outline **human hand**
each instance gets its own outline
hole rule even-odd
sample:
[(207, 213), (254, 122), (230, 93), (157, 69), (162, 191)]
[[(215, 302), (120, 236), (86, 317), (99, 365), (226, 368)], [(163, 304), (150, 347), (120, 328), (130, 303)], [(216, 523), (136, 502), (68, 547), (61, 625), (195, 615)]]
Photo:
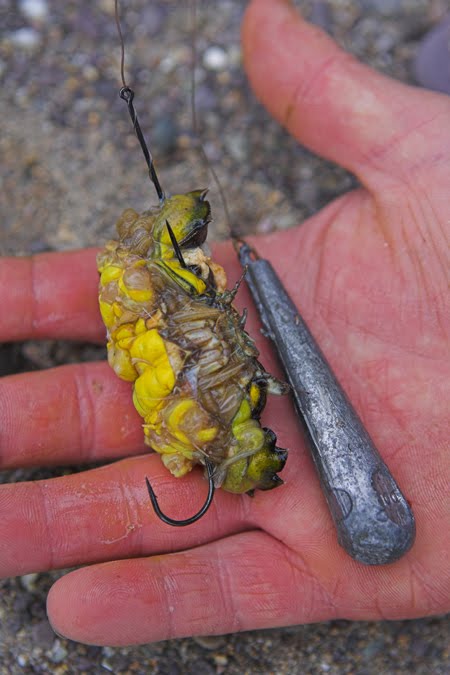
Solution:
[[(131, 404), (130, 385), (117, 379), (106, 363), (76, 365), (0, 379), (0, 468), (105, 460), (137, 454), (99, 469), (50, 480), (0, 486), (0, 576), (8, 576), (55, 568), (91, 564), (61, 578), (49, 591), (48, 615), (56, 630), (73, 639), (94, 644), (122, 645), (196, 634), (210, 634), (338, 618), (359, 619), (410, 618), (449, 610), (448, 488), (449, 389), (448, 252), (450, 145), (448, 98), (395, 83), (355, 62), (317, 29), (308, 25), (282, 0), (256, 0), (250, 5), (244, 27), (244, 49), (248, 74), (259, 97), (302, 143), (353, 171), (364, 186), (336, 200), (300, 228), (257, 240), (257, 251), (271, 259), (365, 423), (416, 515), (417, 543), (401, 561), (379, 569), (358, 564), (341, 550), (294, 412), (287, 398), (271, 400), (264, 422), (278, 433), (280, 445), (290, 449), (282, 488), (250, 498), (218, 492), (206, 517), (188, 528), (174, 529), (159, 521), (150, 506), (144, 480), (148, 474), (165, 512), (178, 519), (195, 513), (207, 490), (199, 471), (179, 480), (172, 478), (156, 455), (145, 454), (140, 419)], [(2, 340), (52, 337), (102, 341), (104, 332), (98, 313), (95, 250), (0, 261), (0, 288), (4, 288)], [(239, 303), (249, 307), (248, 331), (257, 339), (262, 361), (269, 371), (277, 369), (272, 349), (257, 333), (258, 323), (248, 295), (244, 290)], [(237, 278), (239, 270), (230, 246), (218, 250), (220, 261)]]

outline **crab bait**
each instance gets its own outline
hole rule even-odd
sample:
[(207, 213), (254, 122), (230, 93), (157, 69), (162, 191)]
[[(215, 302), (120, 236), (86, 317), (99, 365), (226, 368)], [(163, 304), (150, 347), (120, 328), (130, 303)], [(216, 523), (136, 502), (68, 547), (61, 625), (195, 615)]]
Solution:
[(223, 268), (212, 260), (204, 246), (210, 219), (210, 205), (206, 198), (207, 190), (195, 190), (186, 194), (166, 196), (161, 187), (133, 105), (134, 94), (125, 82), (123, 63), (123, 41), (118, 21), (122, 47), (122, 98), (126, 101), (160, 204), (140, 214), (132, 209), (125, 210), (117, 222), (117, 239), (107, 243), (97, 260), (100, 275), (99, 300), (101, 314), (107, 330), (108, 362), (119, 377), (133, 383), (133, 404), (142, 418), (145, 443), (161, 455), (162, 463), (177, 478), (184, 476), (197, 464), (205, 465), (210, 487), (207, 502), (196, 515), (184, 521), (176, 521), (162, 514), (148, 479), (147, 484), (152, 503), (159, 517), (171, 525), (185, 525), (199, 519), (210, 505), (215, 486), (233, 493), (253, 493), (254, 489), (269, 490), (283, 483), (278, 474), (286, 463), (287, 451), (276, 446), (276, 436), (273, 431), (261, 427), (260, 416), (265, 406), (267, 393), (285, 394), (289, 387), (266, 372), (258, 360), (259, 353), (252, 339), (244, 330), (245, 316), (240, 316), (232, 303), (240, 283), (231, 291), (226, 289), (226, 277)]
[(140, 215), (132, 209), (125, 210), (117, 224), (118, 239), (108, 243), (97, 259), (100, 276), (99, 307), (108, 333), (108, 361), (118, 377), (133, 383), (133, 403), (144, 420), (143, 427), (146, 444), (159, 453), (165, 465), (175, 477), (185, 476), (196, 464), (209, 460), (214, 466), (214, 485), (235, 493), (270, 489), (282, 483), (277, 474), (284, 466), (287, 452), (276, 447), (276, 436), (271, 430), (261, 428), (259, 419), (269, 393), (281, 394), (286, 392), (286, 386), (267, 373), (258, 361), (258, 352), (253, 341), (243, 328), (243, 320), (231, 303), (236, 292), (227, 290), (224, 270), (207, 255), (203, 248), (211, 210), (204, 190), (164, 198), (161, 204)]

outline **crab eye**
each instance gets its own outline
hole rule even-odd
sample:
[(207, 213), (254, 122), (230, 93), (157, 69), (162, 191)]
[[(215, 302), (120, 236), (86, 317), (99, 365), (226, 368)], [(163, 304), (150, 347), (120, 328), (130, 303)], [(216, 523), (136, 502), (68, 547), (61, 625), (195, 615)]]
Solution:
[(208, 231), (208, 225), (211, 219), (207, 217), (207, 218), (195, 221), (192, 222), (189, 233), (179, 243), (182, 248), (192, 248), (200, 246), (204, 243), (207, 237)]

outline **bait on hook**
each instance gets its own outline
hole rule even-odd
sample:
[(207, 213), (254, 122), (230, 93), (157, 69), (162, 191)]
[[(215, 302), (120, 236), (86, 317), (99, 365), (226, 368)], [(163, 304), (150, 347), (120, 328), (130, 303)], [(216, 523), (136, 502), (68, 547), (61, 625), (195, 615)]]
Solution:
[(233, 493), (253, 493), (254, 489), (269, 490), (283, 483), (277, 474), (285, 466), (287, 451), (276, 446), (276, 436), (272, 431), (261, 427), (260, 418), (268, 393), (285, 394), (289, 387), (266, 372), (258, 360), (259, 353), (253, 341), (243, 328), (244, 321), (232, 304), (239, 282), (232, 291), (227, 291), (225, 272), (203, 249), (210, 220), (210, 206), (206, 198), (207, 190), (195, 190), (185, 194), (167, 196), (162, 189), (133, 104), (134, 93), (127, 84), (124, 73), (124, 44), (116, 1), (116, 19), (121, 45), (121, 98), (125, 101), (148, 167), (150, 179), (157, 192), (160, 204), (140, 214), (132, 209), (125, 210), (117, 223), (118, 240), (108, 242), (96, 259), (100, 275), (99, 302), (108, 337), (107, 347), (109, 363), (119, 377), (133, 383), (133, 403), (142, 417), (145, 443), (161, 455), (162, 462), (175, 477), (182, 477), (197, 464), (205, 466), (209, 484), (208, 498), (198, 513), (185, 520), (175, 520), (162, 513), (148, 477), (146, 481), (151, 502), (158, 517), (168, 524), (178, 526), (191, 524), (203, 516), (211, 504), (216, 486)]

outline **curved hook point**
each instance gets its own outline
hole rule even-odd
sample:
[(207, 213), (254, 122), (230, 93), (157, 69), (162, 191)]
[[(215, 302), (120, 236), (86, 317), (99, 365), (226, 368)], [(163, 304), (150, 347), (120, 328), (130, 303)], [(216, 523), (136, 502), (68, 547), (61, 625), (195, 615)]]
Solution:
[(164, 514), (159, 506), (157, 498), (148, 478), (145, 478), (150, 499), (154, 510), (157, 516), (165, 523), (172, 526), (181, 527), (189, 525), (199, 520), (208, 510), (212, 502), (215, 490), (213, 475), (214, 471), (214, 464), (206, 458), (205, 462), (208, 475), (209, 488), (207, 497), (205, 502), (199, 511), (189, 518), (182, 520), (173, 519)]

